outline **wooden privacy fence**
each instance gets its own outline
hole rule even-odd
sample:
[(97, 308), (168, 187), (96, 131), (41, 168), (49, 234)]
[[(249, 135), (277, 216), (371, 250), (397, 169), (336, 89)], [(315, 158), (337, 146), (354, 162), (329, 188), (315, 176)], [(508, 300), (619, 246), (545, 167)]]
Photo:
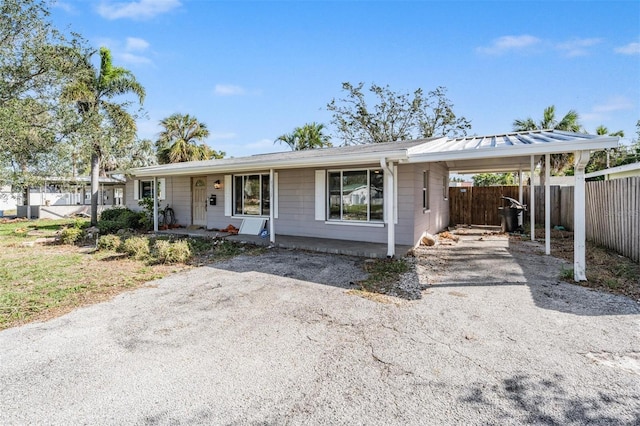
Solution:
[[(498, 208), (509, 204), (500, 198), (504, 196), (518, 200), (519, 186), (492, 186), (490, 187), (449, 187), (450, 213), (450, 224), (459, 224), (490, 225), (498, 226), (502, 223)], [(572, 187), (551, 186), (551, 221), (553, 225), (560, 225), (573, 224), (573, 204), (570, 205), (570, 212), (561, 201), (573, 197)], [(535, 215), (536, 223), (544, 224), (544, 187), (535, 186)], [(523, 202), (529, 210), (530, 198), (530, 187), (526, 185), (523, 189)], [(524, 216), (528, 222), (529, 212)]]
[[(588, 240), (612, 249), (636, 262), (640, 262), (640, 177), (633, 177), (604, 181), (586, 182), (586, 236)], [(497, 208), (503, 205), (502, 195), (518, 199), (518, 186), (497, 186), (495, 187), (471, 187), (467, 188), (455, 187), (450, 188), (450, 224), (500, 225), (501, 219)], [(569, 230), (573, 230), (574, 220), (574, 207), (573, 203), (574, 187), (550, 186), (551, 207), (551, 226), (561, 225)], [(537, 224), (544, 225), (544, 187), (535, 186), (535, 216)], [(523, 191), (523, 203), (529, 205), (529, 186), (524, 186)], [(526, 224), (530, 220), (527, 212), (525, 216)]]

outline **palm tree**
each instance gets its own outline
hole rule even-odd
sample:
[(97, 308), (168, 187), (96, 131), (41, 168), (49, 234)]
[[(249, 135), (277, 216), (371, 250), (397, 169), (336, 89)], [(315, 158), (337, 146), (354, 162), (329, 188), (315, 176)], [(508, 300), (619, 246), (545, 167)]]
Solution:
[(80, 115), (82, 131), (86, 133), (90, 143), (91, 161), (91, 225), (97, 225), (97, 208), (99, 184), (98, 182), (101, 160), (115, 134), (120, 138), (131, 139), (135, 136), (136, 128), (135, 120), (126, 110), (127, 103), (121, 103), (111, 102), (115, 96), (134, 94), (142, 105), (145, 95), (145, 90), (130, 71), (124, 68), (113, 66), (110, 49), (103, 47), (99, 50), (100, 58), (100, 66), (98, 70), (91, 62), (91, 57), (96, 51), (78, 57), (78, 65), (80, 69), (78, 76), (64, 88), (62, 95), (63, 100), (74, 103)]
[(313, 122), (294, 129), (292, 133), (280, 135), (274, 142), (286, 143), (291, 149), (293, 151), (331, 147), (330, 136), (323, 134), (324, 126), (325, 125)]
[(209, 137), (210, 133), (205, 123), (199, 122), (196, 117), (176, 113), (159, 122), (165, 128), (160, 134), (156, 144), (158, 155), (158, 159), (160, 164), (205, 160), (213, 158), (222, 158), (226, 153), (216, 151), (204, 144), (197, 143)]
[[(520, 131), (545, 130), (560, 130), (564, 131), (577, 132), (581, 131), (581, 126), (579, 122), (579, 116), (577, 112), (573, 110), (569, 110), (561, 120), (557, 121), (555, 115), (555, 106), (551, 105), (544, 110), (542, 119), (537, 123), (530, 117), (523, 120), (519, 119), (514, 120), (513, 125), (513, 131)], [(551, 168), (555, 173), (559, 173), (568, 167), (573, 161), (573, 153), (560, 153), (558, 154), (552, 154), (550, 160), (551, 164)]]

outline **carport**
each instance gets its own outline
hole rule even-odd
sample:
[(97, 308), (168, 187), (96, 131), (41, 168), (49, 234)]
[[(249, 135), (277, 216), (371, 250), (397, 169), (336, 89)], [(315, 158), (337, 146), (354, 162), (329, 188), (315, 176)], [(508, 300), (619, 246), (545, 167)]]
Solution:
[[(591, 151), (617, 147), (619, 138), (551, 130), (535, 130), (537, 131), (518, 132), (489, 136), (472, 136), (453, 139), (439, 140), (432, 143), (408, 149), (409, 163), (434, 162), (445, 162), (451, 172), (463, 174), (509, 172), (517, 172), (520, 178), (519, 202), (523, 202), (522, 180), (523, 172), (528, 171), (533, 175), (539, 162), (544, 158), (545, 184), (545, 252), (548, 256), (551, 250), (550, 245), (551, 226), (550, 219), (550, 154), (573, 153), (574, 157), (575, 180), (574, 205), (574, 281), (586, 281), (585, 183), (585, 168), (589, 160)], [(535, 239), (534, 191), (530, 191), (529, 209), (531, 213), (531, 240)]]

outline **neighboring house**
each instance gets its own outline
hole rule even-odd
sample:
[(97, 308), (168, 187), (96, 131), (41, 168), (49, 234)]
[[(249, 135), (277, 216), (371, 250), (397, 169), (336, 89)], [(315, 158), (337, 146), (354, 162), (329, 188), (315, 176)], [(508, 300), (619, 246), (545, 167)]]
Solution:
[[(618, 138), (547, 130), (450, 139), (446, 137), (399, 142), (341, 147), (152, 166), (133, 170), (125, 191), (126, 205), (137, 209), (139, 198), (153, 196), (154, 180), (159, 189), (160, 208), (169, 203), (174, 210), (179, 224), (222, 229), (230, 224), (239, 227), (245, 218), (265, 219), (272, 242), (280, 235), (349, 240), (387, 244), (389, 257), (395, 255), (395, 245), (416, 245), (425, 232), (437, 233), (449, 225), (448, 178), (451, 172), (463, 174), (528, 170), (539, 161), (542, 155), (563, 152), (586, 152), (618, 146)], [(584, 172), (584, 155), (577, 155), (577, 175)]]
[(629, 177), (633, 177), (640, 176), (640, 162), (628, 164), (585, 174), (585, 178), (593, 178), (603, 176), (604, 180), (608, 180)]
[[(56, 219), (81, 214), (90, 214), (91, 197), (90, 178), (83, 176), (72, 178), (52, 177), (45, 180), (42, 185), (28, 188), (28, 199), (16, 207), (18, 217), (23, 217)], [(99, 211), (116, 206), (124, 206), (125, 194), (125, 178), (116, 176), (99, 178), (100, 187), (99, 191), (98, 206)]]
[(21, 198), (19, 194), (12, 192), (12, 187), (9, 185), (2, 185), (0, 188), (0, 217), (4, 216), (6, 210), (15, 210), (18, 203)]

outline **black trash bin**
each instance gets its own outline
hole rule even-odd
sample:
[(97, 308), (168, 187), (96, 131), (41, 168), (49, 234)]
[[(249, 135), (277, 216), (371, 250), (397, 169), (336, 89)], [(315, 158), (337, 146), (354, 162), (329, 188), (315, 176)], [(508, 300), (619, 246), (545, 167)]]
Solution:
[(518, 223), (520, 214), (526, 210), (526, 206), (522, 205), (521, 203), (514, 199), (509, 197), (502, 196), (501, 199), (509, 201), (510, 205), (507, 207), (499, 207), (499, 213), (501, 216), (501, 227), (503, 232), (523, 232), (524, 230)]

